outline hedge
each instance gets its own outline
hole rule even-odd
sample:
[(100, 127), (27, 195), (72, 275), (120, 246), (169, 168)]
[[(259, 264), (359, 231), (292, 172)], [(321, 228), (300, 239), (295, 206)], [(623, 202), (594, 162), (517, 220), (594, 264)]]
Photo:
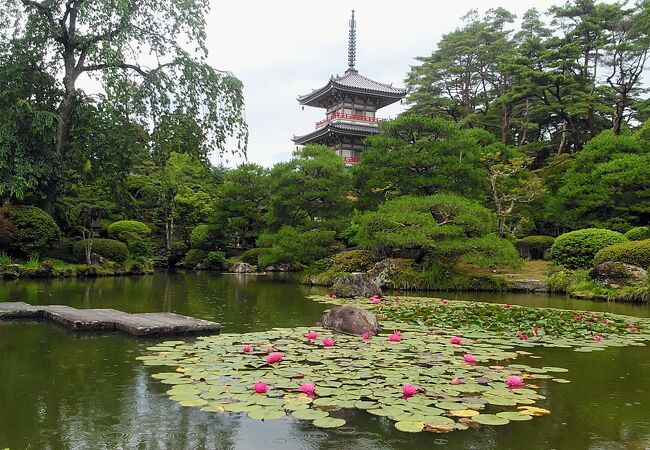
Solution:
[[(111, 239), (96, 238), (92, 240), (91, 252), (111, 261), (122, 263), (128, 258), (129, 254), (127, 246), (123, 243), (119, 241)], [(73, 245), (73, 252), (78, 261), (83, 262), (85, 261), (85, 248), (87, 240), (78, 240)]]
[(151, 233), (151, 229), (145, 224), (141, 222), (133, 220), (123, 220), (112, 223), (108, 227), (108, 232), (110, 236), (117, 237), (123, 233), (132, 233), (142, 238), (147, 236)]
[(223, 269), (226, 261), (225, 254), (219, 251), (210, 251), (204, 259), (202, 263), (202, 267), (206, 269), (210, 269), (219, 270)]
[(207, 255), (206, 252), (200, 249), (190, 249), (182, 261), (182, 265), (187, 268), (192, 269), (196, 268), (200, 264), (204, 261)]
[(58, 241), (61, 233), (58, 226), (50, 215), (42, 209), (32, 206), (12, 206), (7, 208), (2, 208), (3, 212), (2, 215), (9, 218), (12, 227), (13, 237), (11, 244), (12, 248), (26, 255), (48, 248)]
[(594, 257), (594, 266), (609, 261), (613, 261), (625, 263), (640, 267), (646, 269), (650, 267), (650, 239), (644, 239), (646, 240), (624, 242), (606, 247), (600, 250)]
[(615, 244), (628, 241), (621, 233), (604, 229), (589, 228), (570, 232), (563, 234), (557, 238), (551, 248), (551, 257), (559, 264), (570, 269), (585, 269), (591, 267), (592, 263), (597, 252), (606, 247)]
[(240, 261), (247, 263), (247, 264), (258, 265), (258, 259), (259, 255), (263, 252), (263, 248), (252, 248), (247, 250), (241, 254), (237, 257)]
[(626, 232), (624, 235), (628, 240), (632, 241), (636, 241), (650, 239), (650, 226), (643, 227), (639, 227), (633, 228)]
[(519, 251), (521, 256), (524, 257), (534, 259), (543, 259), (547, 249), (551, 248), (555, 240), (552, 236), (538, 235), (531, 235), (533, 236), (528, 236), (521, 239), (516, 242), (516, 246)]
[(200, 224), (193, 229), (190, 235), (190, 247), (194, 249), (200, 249), (205, 251), (209, 251), (217, 249), (223, 241), (225, 236), (222, 230), (216, 226), (210, 225)]

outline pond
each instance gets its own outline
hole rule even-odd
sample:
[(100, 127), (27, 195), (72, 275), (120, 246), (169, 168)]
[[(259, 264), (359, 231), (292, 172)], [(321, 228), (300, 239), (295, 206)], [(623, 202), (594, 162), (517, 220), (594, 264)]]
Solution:
[[(353, 448), (372, 449), (428, 449), (438, 446), (451, 449), (585, 449), (650, 449), (650, 351), (642, 347), (609, 348), (603, 352), (577, 353), (567, 349), (535, 348), (545, 364), (569, 368), (564, 376), (571, 384), (539, 383), (541, 392), (546, 398), (537, 405), (551, 410), (551, 415), (500, 427), (487, 426), (449, 434), (399, 433), (387, 419), (359, 411), (346, 412), (347, 425), (333, 431), (318, 429), (307, 422), (290, 420), (254, 421), (244, 415), (204, 413), (197, 408), (183, 408), (166, 396), (167, 386), (150, 377), (153, 370), (134, 359), (157, 339), (139, 340), (115, 334), (96, 335), (74, 334), (53, 325), (31, 322), (0, 322), (0, 448), (88, 448), (99, 449), (132, 448), (301, 449)], [(286, 276), (224, 275), (161, 272), (150, 276), (83, 280), (0, 281), (0, 301), (24, 301), (34, 304), (62, 304), (86, 308), (115, 308), (130, 312), (169, 311), (221, 322), (227, 332), (265, 331), (273, 327), (307, 326), (316, 322), (327, 305), (309, 301), (306, 296), (326, 292), (321, 289), (302, 286)], [(650, 308), (643, 306), (571, 301), (562, 296), (516, 294), (436, 293), (447, 298), (602, 311), (648, 317)]]

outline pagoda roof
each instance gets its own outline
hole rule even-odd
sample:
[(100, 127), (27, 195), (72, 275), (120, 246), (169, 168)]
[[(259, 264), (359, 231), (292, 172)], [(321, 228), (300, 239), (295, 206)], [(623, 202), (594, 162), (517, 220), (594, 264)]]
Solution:
[(344, 75), (330, 78), (329, 83), (319, 89), (315, 90), (308, 94), (297, 97), (301, 105), (317, 106), (321, 106), (321, 101), (330, 96), (337, 91), (354, 94), (362, 94), (380, 99), (378, 108), (391, 104), (403, 98), (406, 94), (406, 89), (394, 87), (390, 84), (386, 84), (375, 81), (358, 73), (358, 71), (353, 69), (347, 69)]
[(377, 125), (367, 125), (347, 123), (337, 122), (332, 122), (308, 134), (300, 136), (294, 136), (293, 140), (297, 145), (302, 145), (321, 142), (329, 137), (333, 135), (341, 135), (361, 137), (379, 133), (379, 129)]

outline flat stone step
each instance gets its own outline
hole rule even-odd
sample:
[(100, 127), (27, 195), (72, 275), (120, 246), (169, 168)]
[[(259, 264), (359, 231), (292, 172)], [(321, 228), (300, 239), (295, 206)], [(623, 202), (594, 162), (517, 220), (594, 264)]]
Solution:
[(0, 306), (0, 320), (23, 319), (41, 319), (48, 320), (75, 331), (117, 331), (136, 336), (203, 334), (218, 334), (222, 326), (215, 322), (194, 318), (173, 313), (144, 313), (134, 314), (112, 309), (78, 309), (63, 305), (53, 305), (35, 306), (22, 302), (2, 302)]

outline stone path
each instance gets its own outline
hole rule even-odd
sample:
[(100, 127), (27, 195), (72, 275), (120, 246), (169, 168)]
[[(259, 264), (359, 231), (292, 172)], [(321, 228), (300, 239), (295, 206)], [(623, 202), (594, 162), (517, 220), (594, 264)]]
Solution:
[(75, 331), (118, 331), (137, 336), (198, 334), (218, 334), (221, 328), (220, 324), (213, 322), (172, 313), (145, 313), (133, 314), (111, 309), (78, 309), (62, 305), (51, 305), (35, 306), (22, 302), (0, 302), (0, 320), (25, 319), (39, 319), (51, 321)]

